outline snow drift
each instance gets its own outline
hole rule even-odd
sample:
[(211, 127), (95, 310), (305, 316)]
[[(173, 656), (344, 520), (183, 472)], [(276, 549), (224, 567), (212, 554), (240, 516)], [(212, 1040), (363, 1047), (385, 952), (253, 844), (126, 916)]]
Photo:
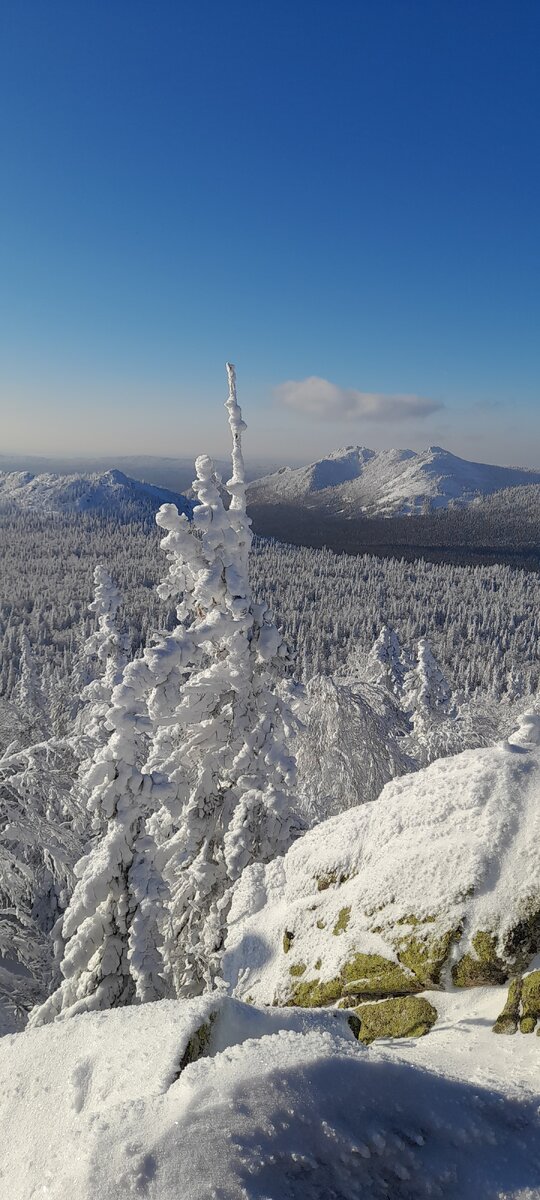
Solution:
[[(2, 1141), (1, 1190), (11, 1200), (67, 1200), (128, 1200), (136, 1195), (151, 1200), (323, 1200), (333, 1196), (353, 1200), (390, 1196), (404, 1200), (441, 1196), (462, 1200), (540, 1196), (540, 1125), (533, 1082), (523, 1059), (523, 1089), (501, 1088), (495, 1059), (476, 1056), (491, 1084), (470, 1079), (470, 1056), (455, 1057), (449, 1079), (414, 1063), (415, 1043), (365, 1049), (356, 1042), (343, 1013), (255, 1009), (215, 994), (192, 1001), (163, 1002), (79, 1017), (2, 1039), (0, 1043), (0, 1132)], [(498, 1050), (502, 1044), (476, 1024), (469, 1031), (479, 1044), (488, 1037)]]

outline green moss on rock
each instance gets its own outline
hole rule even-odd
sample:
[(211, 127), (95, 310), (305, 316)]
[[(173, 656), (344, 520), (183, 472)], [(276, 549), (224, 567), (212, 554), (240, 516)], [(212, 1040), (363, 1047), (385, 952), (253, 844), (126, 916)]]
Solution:
[(305, 963), (300, 963), (294, 964), (289, 968), (289, 974), (294, 977), (298, 977), (303, 975), (306, 971), (307, 967)]
[(333, 934), (337, 936), (341, 933), (345, 932), (348, 926), (350, 919), (351, 908), (349, 906), (341, 909), (333, 929)]
[(521, 1010), (520, 1031), (523, 1033), (531, 1033), (533, 1032), (540, 1017), (540, 970), (534, 971), (523, 978), (521, 1000)]
[(500, 1034), (514, 1034), (518, 1027), (520, 1008), (522, 985), (522, 980), (520, 976), (512, 980), (510, 984), (507, 999), (504, 1007), (493, 1027), (493, 1032)]
[(318, 919), (316, 923), (318, 929), (322, 930), (326, 928), (326, 922), (322, 919)]
[(419, 992), (423, 988), (414, 975), (395, 962), (378, 955), (359, 953), (343, 966), (341, 972), (344, 993), (349, 994), (386, 996)]
[(321, 966), (322, 966), (322, 962), (321, 958), (318, 958), (314, 964), (314, 970), (320, 970)]
[(452, 976), (454, 984), (459, 987), (469, 987), (491, 985), (499, 985), (505, 982), (509, 973), (508, 969), (497, 954), (496, 949), (497, 942), (493, 933), (485, 931), (477, 931), (472, 940), (474, 954), (465, 954), (454, 966), (452, 970)]
[(423, 918), (419, 918), (414, 914), (407, 914), (397, 921), (397, 925), (410, 925), (414, 927), (421, 925), (435, 922), (436, 918), (432, 915)]
[[(295, 987), (285, 1004), (303, 1007), (321, 1007), (346, 997), (367, 998), (380, 998), (412, 994), (422, 990), (422, 985), (416, 978), (397, 963), (378, 955), (366, 954), (356, 954), (349, 962), (345, 963), (338, 975), (327, 981), (321, 982), (319, 978), (305, 981)], [(291, 968), (290, 974), (300, 974)]]
[(294, 937), (294, 933), (286, 930), (283, 935), (283, 950), (286, 955), (290, 951)]
[(537, 907), (538, 903), (538, 896), (529, 901), (529, 911), (511, 930), (506, 936), (504, 944), (504, 958), (512, 963), (515, 971), (523, 972), (527, 969), (532, 959), (540, 950), (540, 912)]
[(197, 1029), (189, 1040), (185, 1051), (178, 1068), (178, 1077), (185, 1068), (190, 1064), (198, 1060), (205, 1052), (208, 1046), (215, 1017), (211, 1015), (210, 1020)]
[(316, 877), (317, 887), (318, 891), (323, 891), (334, 885), (339, 885), (347, 881), (349, 877), (348, 875), (337, 871), (332, 871)]
[(358, 1040), (365, 1044), (369, 1044), (378, 1038), (420, 1037), (428, 1033), (437, 1019), (437, 1010), (425, 998), (413, 995), (390, 998), (373, 1003), (367, 1003), (356, 1007), (354, 1011), (360, 1022), (360, 1030), (358, 1034)]
[(313, 1007), (324, 1007), (339, 999), (341, 992), (341, 977), (336, 977), (323, 983), (318, 979), (308, 981), (298, 984), (289, 998), (286, 1002), (286, 1006)]
[(401, 963), (408, 967), (425, 986), (438, 985), (440, 981), (441, 970), (448, 956), (452, 942), (458, 938), (460, 932), (459, 928), (449, 930), (437, 937), (429, 936), (427, 929), (421, 933), (412, 933), (400, 939), (397, 946), (398, 957)]
[[(527, 1034), (533, 1033), (540, 1019), (540, 969), (524, 976), (514, 978), (510, 984), (506, 1003), (493, 1028), (493, 1032), (513, 1034), (519, 1028), (520, 1032)], [(538, 1032), (540, 1036), (540, 1026)]]

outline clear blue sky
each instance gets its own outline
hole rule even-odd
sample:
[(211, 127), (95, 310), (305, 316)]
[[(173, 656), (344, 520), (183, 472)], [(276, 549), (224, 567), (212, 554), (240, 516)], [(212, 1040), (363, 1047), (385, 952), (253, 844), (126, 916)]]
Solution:
[(0, 117), (2, 165), (0, 196), (0, 374), (3, 450), (179, 453), (223, 450), (224, 360), (234, 359), (250, 430), (247, 452), (303, 460), (347, 442), (420, 447), (435, 442), (471, 457), (540, 465), (540, 162), (540, 5), (537, 0), (227, 0), (3, 0), (0, 13)]

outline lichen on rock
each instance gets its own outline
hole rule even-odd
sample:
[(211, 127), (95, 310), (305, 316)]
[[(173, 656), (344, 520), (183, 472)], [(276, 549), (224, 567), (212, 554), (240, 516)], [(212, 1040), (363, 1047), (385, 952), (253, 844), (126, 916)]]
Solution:
[[(428, 930), (408, 934), (399, 938), (396, 947), (400, 962), (410, 969), (423, 984), (427, 987), (434, 985), (438, 986), (440, 982), (441, 971), (448, 957), (452, 943), (460, 938), (461, 931), (459, 927), (445, 931), (443, 934), (435, 936)], [(417, 929), (428, 922), (432, 924), (433, 918), (426, 918), (422, 921), (409, 919), (406, 923)]]
[(519, 1020), (522, 985), (522, 981), (521, 977), (515, 977), (510, 983), (507, 999), (503, 1009), (496, 1021), (493, 1027), (493, 1032), (500, 1034), (512, 1034), (517, 1031)]
[(294, 933), (290, 931), (286, 930), (283, 935), (283, 940), (282, 944), (283, 946), (283, 950), (285, 954), (289, 952), (291, 948), (294, 937)]
[[(320, 978), (304, 981), (296, 986), (285, 1002), (288, 1005), (294, 1005), (302, 1007), (322, 1007), (347, 997), (363, 998), (397, 996), (412, 994), (422, 990), (422, 985), (412, 973), (398, 963), (378, 955), (358, 953), (342, 966), (339, 974), (328, 980), (321, 982)], [(301, 973), (291, 968), (289, 973), (296, 975)]]
[(437, 1019), (437, 1011), (433, 1005), (422, 996), (412, 995), (390, 998), (375, 1002), (365, 1003), (356, 1007), (353, 1011), (360, 1021), (360, 1029), (357, 1035), (360, 1042), (369, 1044), (378, 1038), (420, 1037), (428, 1033)]
[(350, 920), (351, 908), (349, 906), (341, 908), (337, 920), (332, 931), (336, 936), (346, 931)]
[(215, 1014), (212, 1014), (207, 1022), (200, 1026), (193, 1034), (189, 1040), (179, 1065), (178, 1072), (178, 1076), (191, 1063), (196, 1062), (205, 1052), (208, 1046), (210, 1040)]
[(505, 982), (509, 974), (509, 967), (502, 961), (497, 952), (497, 938), (492, 932), (480, 930), (472, 937), (472, 945), (474, 953), (467, 953), (452, 967), (452, 980), (457, 987), (496, 986)]
[[(540, 970), (536, 970), (522, 977), (518, 976), (511, 981), (506, 1002), (504, 1007), (493, 1027), (493, 1033), (512, 1034), (519, 1028), (521, 1033), (528, 1034), (534, 1031), (540, 1019)], [(537, 1031), (540, 1037), (540, 1025)]]
[(540, 1019), (540, 969), (525, 975), (522, 982), (521, 1007), (520, 1032), (524, 1033), (532, 1033)]
[(340, 885), (348, 880), (349, 875), (345, 873), (337, 871), (331, 871), (316, 877), (317, 887), (318, 892), (326, 890), (332, 886)]

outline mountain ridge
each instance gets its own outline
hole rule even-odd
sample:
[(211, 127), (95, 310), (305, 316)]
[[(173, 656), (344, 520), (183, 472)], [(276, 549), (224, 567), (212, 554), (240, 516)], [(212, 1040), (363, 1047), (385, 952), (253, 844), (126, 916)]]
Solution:
[(108, 512), (112, 514), (141, 516), (154, 514), (163, 503), (175, 503), (181, 512), (192, 513), (192, 503), (183, 495), (158, 486), (131, 478), (119, 470), (113, 469), (103, 473), (73, 474), (66, 475), (48, 472), (35, 475), (24, 471), (0, 472), (0, 507), (10, 506), (52, 514), (59, 513)]
[(326, 456), (302, 468), (285, 467), (248, 485), (248, 502), (257, 505), (299, 504), (329, 514), (354, 517), (371, 516), (413, 516), (437, 509), (471, 504), (476, 499), (512, 487), (540, 483), (540, 471), (479, 463), (460, 458), (439, 446), (430, 446), (426, 451), (416, 452), (406, 448), (375, 451), (363, 446), (346, 446), (331, 452)]

